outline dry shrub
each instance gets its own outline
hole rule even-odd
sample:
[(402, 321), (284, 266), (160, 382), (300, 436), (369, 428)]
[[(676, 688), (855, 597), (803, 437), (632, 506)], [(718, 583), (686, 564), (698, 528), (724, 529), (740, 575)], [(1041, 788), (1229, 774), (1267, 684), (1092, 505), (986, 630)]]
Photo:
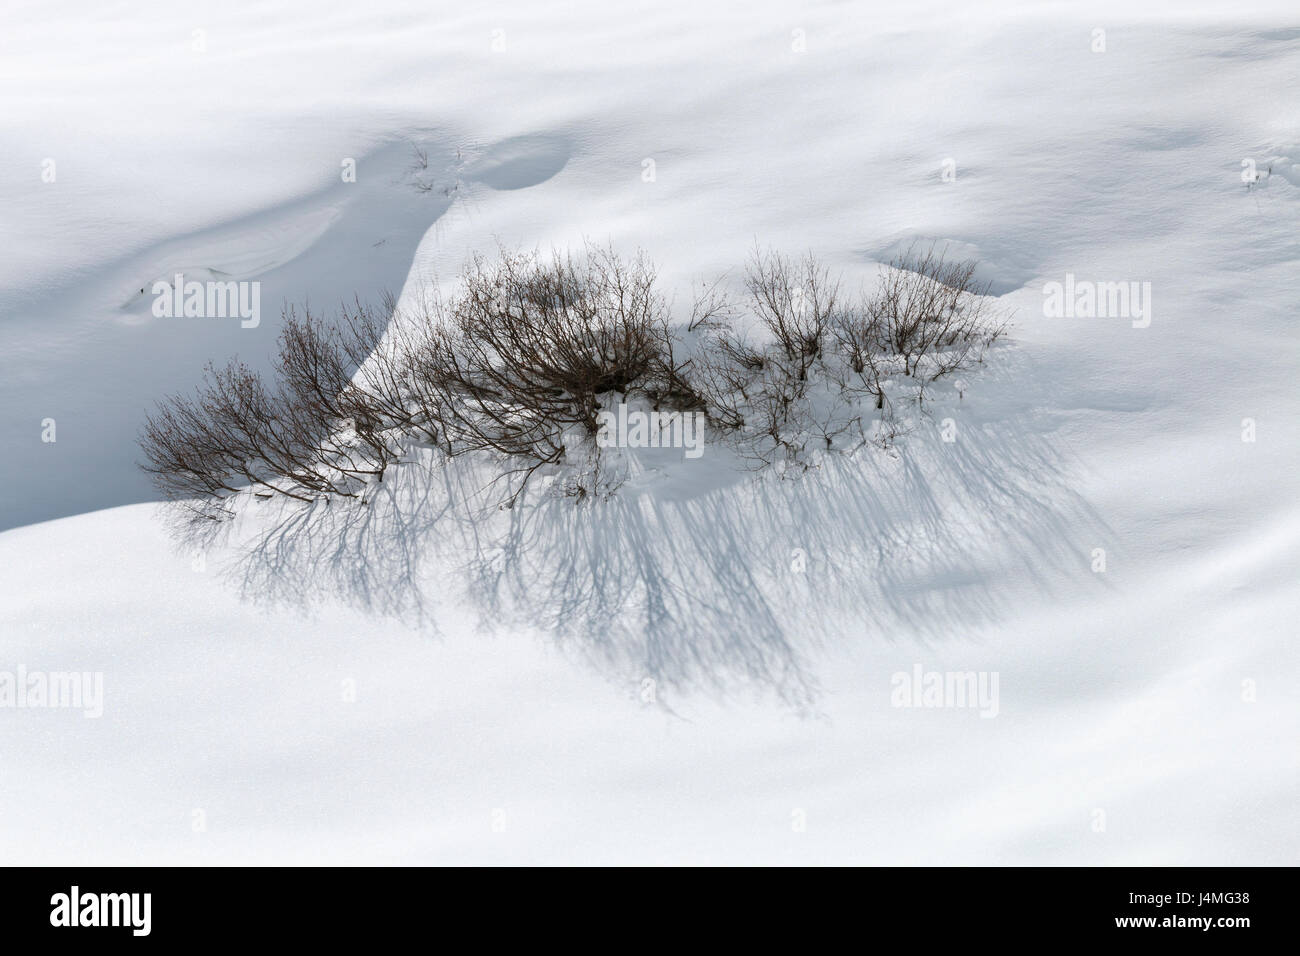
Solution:
[[(714, 426), (737, 434), (742, 450), (762, 464), (802, 459), (809, 446), (829, 448), (855, 443), (869, 434), (896, 435), (890, 390), (923, 401), (928, 387), (941, 378), (982, 361), (985, 350), (1006, 332), (1006, 323), (974, 276), (975, 262), (949, 260), (933, 246), (919, 251), (914, 247), (894, 259), (875, 286), (853, 303), (845, 302), (838, 282), (811, 254), (795, 261), (774, 252), (754, 254), (746, 278), (747, 304), (767, 337), (756, 344), (727, 323), (712, 331), (694, 371), (698, 390), (705, 396)], [(864, 399), (884, 429), (867, 429)]]
[(658, 404), (687, 409), (701, 402), (688, 384), (665, 302), (655, 289), (655, 271), (642, 255), (626, 261), (610, 250), (587, 248), (581, 257), (505, 253), (493, 259), (473, 257), (454, 295), (389, 323), (395, 308), (390, 296), (379, 310), (357, 303), (330, 320), (289, 309), (284, 318), (272, 381), (238, 363), (208, 367), (195, 397), (168, 398), (147, 420), (141, 440), (146, 468), (166, 499), (190, 502), (206, 518), (229, 514), (225, 501), (242, 490), (306, 500), (321, 496), (359, 497), (367, 481), (380, 481), (410, 439), (424, 440), (452, 456), (489, 450), (517, 464), (526, 477), (543, 465), (563, 462), (568, 445), (596, 434), (598, 410), (612, 397), (640, 390)]
[(609, 250), (589, 249), (581, 259), (566, 256), (543, 260), (535, 254), (504, 254), (496, 259), (472, 258), (456, 295), (447, 302), (436, 301), (415, 320), (413, 333), (408, 333), (407, 373), (425, 415), (438, 423), (448, 455), (487, 450), (538, 465), (562, 461), (571, 435), (590, 436), (597, 431), (597, 414), (608, 395), (653, 387), (672, 362), (666, 351), (666, 305), (654, 289), (655, 273), (643, 256), (626, 262)]
[(146, 418), (141, 441), (145, 469), (166, 499), (187, 502), (200, 516), (217, 518), (230, 514), (226, 501), (248, 487), (261, 496), (281, 495), (303, 501), (324, 495), (356, 498), (367, 479), (381, 480), (399, 453), (393, 430), (406, 425), (401, 409), (376, 390), (352, 381), (353, 372), (379, 344), (389, 311), (358, 305), (343, 308), (339, 320), (323, 321), (309, 311), (285, 311), (272, 382), (235, 359), (220, 367), (210, 363), (193, 397), (172, 396)]
[(506, 476), (524, 475), (508, 501), (512, 501), (541, 466), (592, 459), (600, 409), (637, 393), (657, 409), (706, 411), (711, 425), (761, 464), (802, 461), (808, 447), (846, 447), (866, 433), (867, 418), (885, 421), (893, 411), (889, 392), (922, 398), (932, 382), (980, 361), (1007, 326), (974, 279), (975, 263), (949, 261), (933, 248), (901, 254), (856, 304), (844, 301), (838, 280), (810, 254), (798, 260), (756, 250), (743, 283), (755, 338), (737, 329), (737, 310), (716, 284), (696, 301), (689, 323), (675, 326), (649, 260), (589, 246), (579, 256), (512, 253), (472, 257), (454, 293), (401, 316), (390, 296), (376, 309), (357, 302), (328, 319), (290, 309), (284, 315), (274, 373), (268, 379), (236, 361), (208, 368), (194, 397), (170, 397), (147, 419), (141, 441), (146, 468), (165, 498), (185, 502), (204, 518), (228, 516), (230, 499), (243, 491), (306, 501), (321, 497), (361, 498), (368, 483), (381, 481), (412, 440), (435, 445), (448, 457), (487, 452), (507, 463)]

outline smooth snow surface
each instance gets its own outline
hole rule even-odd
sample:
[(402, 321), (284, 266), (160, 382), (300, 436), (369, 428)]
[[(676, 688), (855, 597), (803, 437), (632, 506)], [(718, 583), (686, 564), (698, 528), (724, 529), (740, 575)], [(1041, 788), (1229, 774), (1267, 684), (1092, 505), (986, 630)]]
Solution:
[[(1300, 20), (1291, 4), (1096, 5), (757, 3), (531, 4), (135, 4), (9, 4), (0, 16), (0, 443), (0, 669), (103, 672), (104, 713), (0, 707), (0, 859), (10, 863), (501, 862), (1295, 864), (1300, 670)], [(245, 515), (228, 541), (199, 555), (172, 543), (136, 463), (139, 422), (155, 399), (192, 388), (207, 360), (269, 358), (285, 301), (318, 307), (448, 282), (469, 253), (508, 246), (563, 248), (587, 239), (647, 251), (679, 304), (760, 245), (815, 252), (854, 287), (911, 240), (937, 240), (974, 259), (1016, 322), (1012, 337), (889, 452), (832, 462), (797, 481), (743, 473), (719, 448), (694, 461), (655, 455), (611, 501), (583, 504), (539, 491), (514, 512), (483, 514), (463, 505), (481, 476), (417, 456), (361, 517), (321, 507), (274, 534), (271, 509)], [(149, 286), (175, 274), (261, 281), (262, 320), (154, 318)], [(1152, 318), (1045, 318), (1043, 287), (1069, 275), (1083, 281), (1151, 283)], [(921, 670), (997, 673), (997, 710), (891, 707), (892, 676)], [(1263, 177), (1246, 189), (1243, 159)]]

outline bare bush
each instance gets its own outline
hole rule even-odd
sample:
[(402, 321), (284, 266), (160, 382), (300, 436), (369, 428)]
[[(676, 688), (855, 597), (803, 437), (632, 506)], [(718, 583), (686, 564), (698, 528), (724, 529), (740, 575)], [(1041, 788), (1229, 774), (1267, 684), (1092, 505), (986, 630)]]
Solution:
[(989, 305), (989, 287), (975, 280), (975, 261), (951, 261), (933, 245), (919, 253), (913, 248), (893, 259), (875, 292), (865, 300), (859, 322), (880, 337), (883, 351), (901, 361), (903, 373), (927, 384), (981, 359), (984, 351), (1005, 332), (1006, 323)]
[(987, 298), (988, 289), (974, 281), (975, 262), (950, 261), (933, 247), (919, 252), (914, 247), (893, 260), (876, 286), (851, 304), (841, 297), (839, 283), (811, 254), (796, 262), (774, 253), (755, 253), (746, 277), (747, 300), (767, 339), (756, 344), (725, 322), (712, 329), (693, 371), (697, 390), (704, 396), (716, 427), (738, 433), (743, 450), (763, 464), (800, 459), (809, 447), (854, 448), (871, 433), (886, 441), (896, 433), (890, 389), (922, 401), (929, 384), (983, 360), (984, 351), (1005, 333), (1006, 323)]
[(610, 396), (641, 391), (655, 403), (681, 409), (698, 407), (703, 400), (692, 391), (666, 305), (655, 289), (655, 272), (642, 255), (626, 261), (609, 250), (588, 248), (583, 257), (518, 254), (472, 258), (455, 295), (390, 323), (395, 307), (390, 296), (379, 311), (356, 303), (329, 320), (290, 308), (284, 315), (273, 382), (237, 363), (208, 370), (195, 398), (173, 397), (148, 418), (141, 441), (148, 471), (166, 498), (199, 500), (199, 512), (213, 518), (227, 513), (224, 502), (243, 488), (305, 500), (322, 495), (357, 497), (367, 481), (381, 481), (408, 441), (421, 438), (451, 456), (487, 450), (511, 460), (526, 477), (543, 465), (562, 462), (571, 441), (585, 442), (598, 432), (597, 414)]
[(889, 392), (923, 398), (928, 385), (979, 360), (1006, 327), (975, 280), (973, 262), (951, 262), (932, 248), (895, 258), (877, 286), (852, 304), (842, 299), (839, 281), (810, 254), (795, 260), (756, 250), (744, 277), (749, 328), (718, 283), (703, 290), (687, 323), (675, 325), (646, 257), (622, 258), (611, 250), (587, 247), (580, 256), (519, 253), (472, 257), (455, 292), (400, 316), (390, 296), (376, 309), (357, 302), (325, 320), (306, 309), (285, 311), (273, 373), (268, 379), (238, 362), (208, 367), (195, 396), (169, 398), (148, 418), (141, 441), (146, 468), (165, 497), (186, 502), (205, 518), (229, 515), (229, 500), (242, 491), (306, 501), (319, 497), (362, 497), (369, 482), (380, 482), (412, 441), (424, 441), (450, 457), (486, 451), (504, 460), (508, 479), (521, 474), (510, 503), (542, 466), (584, 462), (599, 470), (599, 412), (613, 402), (643, 395), (656, 410), (705, 411), (711, 424), (759, 464), (804, 463), (808, 448), (854, 448), (864, 440), (872, 421), (884, 425), (894, 411)]
[(828, 331), (835, 317), (839, 293), (839, 284), (810, 252), (797, 262), (773, 251), (765, 252), (756, 250), (752, 255), (746, 277), (745, 285), (755, 314), (772, 336), (775, 346), (769, 358), (781, 367), (781, 376), (795, 382), (806, 382), (811, 370), (822, 354)]
[(323, 322), (308, 312), (285, 311), (273, 383), (237, 360), (220, 367), (209, 363), (194, 397), (174, 396), (164, 401), (146, 420), (141, 438), (145, 469), (166, 499), (187, 502), (198, 515), (215, 518), (228, 515), (227, 500), (246, 488), (263, 497), (278, 495), (304, 501), (324, 495), (356, 497), (367, 478), (381, 479), (399, 453), (394, 430), (408, 426), (401, 405), (385, 392), (352, 382), (353, 372), (382, 338), (386, 314), (357, 304), (354, 309), (344, 308), (340, 322)]
[[(839, 284), (811, 253), (796, 261), (773, 251), (754, 251), (745, 276), (746, 301), (761, 329), (767, 334), (767, 341), (756, 343), (727, 322), (716, 325), (706, 337), (695, 374), (699, 392), (704, 398), (712, 420), (721, 428), (745, 433), (745, 451), (754, 451), (759, 462), (769, 462), (776, 456), (791, 461), (801, 456), (809, 437), (805, 413), (809, 388), (819, 367), (839, 308)], [(716, 313), (729, 315), (730, 307), (713, 302)]]
[(680, 364), (673, 355), (666, 305), (655, 290), (655, 271), (642, 256), (626, 262), (609, 250), (589, 249), (581, 260), (568, 256), (542, 260), (535, 254), (505, 254), (491, 261), (477, 255), (466, 270), (460, 291), (448, 302), (435, 301), (417, 320), (408, 352), (408, 376), (422, 413), (440, 426), (443, 448), (451, 455), (487, 450), (525, 463), (528, 470), (564, 460), (567, 442), (593, 437), (598, 429), (597, 414), (610, 394), (641, 390), (665, 400), (688, 400)]

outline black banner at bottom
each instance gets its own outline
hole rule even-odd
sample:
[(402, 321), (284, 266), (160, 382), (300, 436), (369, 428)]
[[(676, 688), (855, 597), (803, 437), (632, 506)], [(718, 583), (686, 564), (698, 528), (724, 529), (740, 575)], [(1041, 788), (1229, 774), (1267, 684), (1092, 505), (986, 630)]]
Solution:
[(729, 870), (725, 875), (704, 876), (699, 869), (661, 869), (645, 875), (624, 871), (595, 879), (585, 870), (545, 874), (414, 868), (11, 868), (0, 911), (6, 942), (70, 942), (94, 946), (109, 942), (230, 942), (292, 940), (296, 947), (318, 940), (327, 946), (407, 940), (412, 932), (476, 933), (491, 932), (495, 944), (514, 930), (533, 944), (591, 937), (617, 941), (623, 932), (665, 944), (696, 926), (730, 946), (746, 938), (773, 945), (775, 932), (789, 932), (815, 939), (833, 931), (858, 938), (931, 943), (1098, 939), (1225, 946), (1289, 938), (1295, 919), (1284, 888), (1295, 881), (1288, 869), (1202, 868), (1075, 869), (1071, 868), (907, 868), (810, 872)]

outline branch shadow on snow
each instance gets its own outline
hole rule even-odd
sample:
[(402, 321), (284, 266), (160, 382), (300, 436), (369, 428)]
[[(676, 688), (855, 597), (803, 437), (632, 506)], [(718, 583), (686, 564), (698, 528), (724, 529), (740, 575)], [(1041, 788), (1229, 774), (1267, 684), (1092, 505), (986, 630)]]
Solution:
[(598, 501), (532, 491), (510, 510), (495, 508), (485, 472), (458, 460), (447, 464), (425, 454), (402, 466), (361, 504), (322, 501), (286, 512), (276, 521), (252, 514), (226, 533), (238, 557), (227, 567), (248, 599), (308, 608), (327, 599), (436, 630), (442, 613), (467, 600), (483, 628), (535, 631), (620, 681), (729, 696), (738, 693), (771, 694), (801, 710), (814, 709), (820, 692), (809, 661), (823, 647), (846, 636), (933, 643), (965, 638), (1000, 621), (1017, 595), (1005, 582), (1029, 580), (1047, 598), (1066, 575), (1088, 575), (1088, 549), (1104, 533), (1101, 521), (1069, 484), (1067, 467), (1048, 441), (1024, 420), (965, 424), (958, 441), (942, 442), (936, 422), (925, 419), (891, 451), (866, 448), (851, 456), (829, 456), (796, 480), (763, 472), (693, 497), (675, 498), (621, 491)]

